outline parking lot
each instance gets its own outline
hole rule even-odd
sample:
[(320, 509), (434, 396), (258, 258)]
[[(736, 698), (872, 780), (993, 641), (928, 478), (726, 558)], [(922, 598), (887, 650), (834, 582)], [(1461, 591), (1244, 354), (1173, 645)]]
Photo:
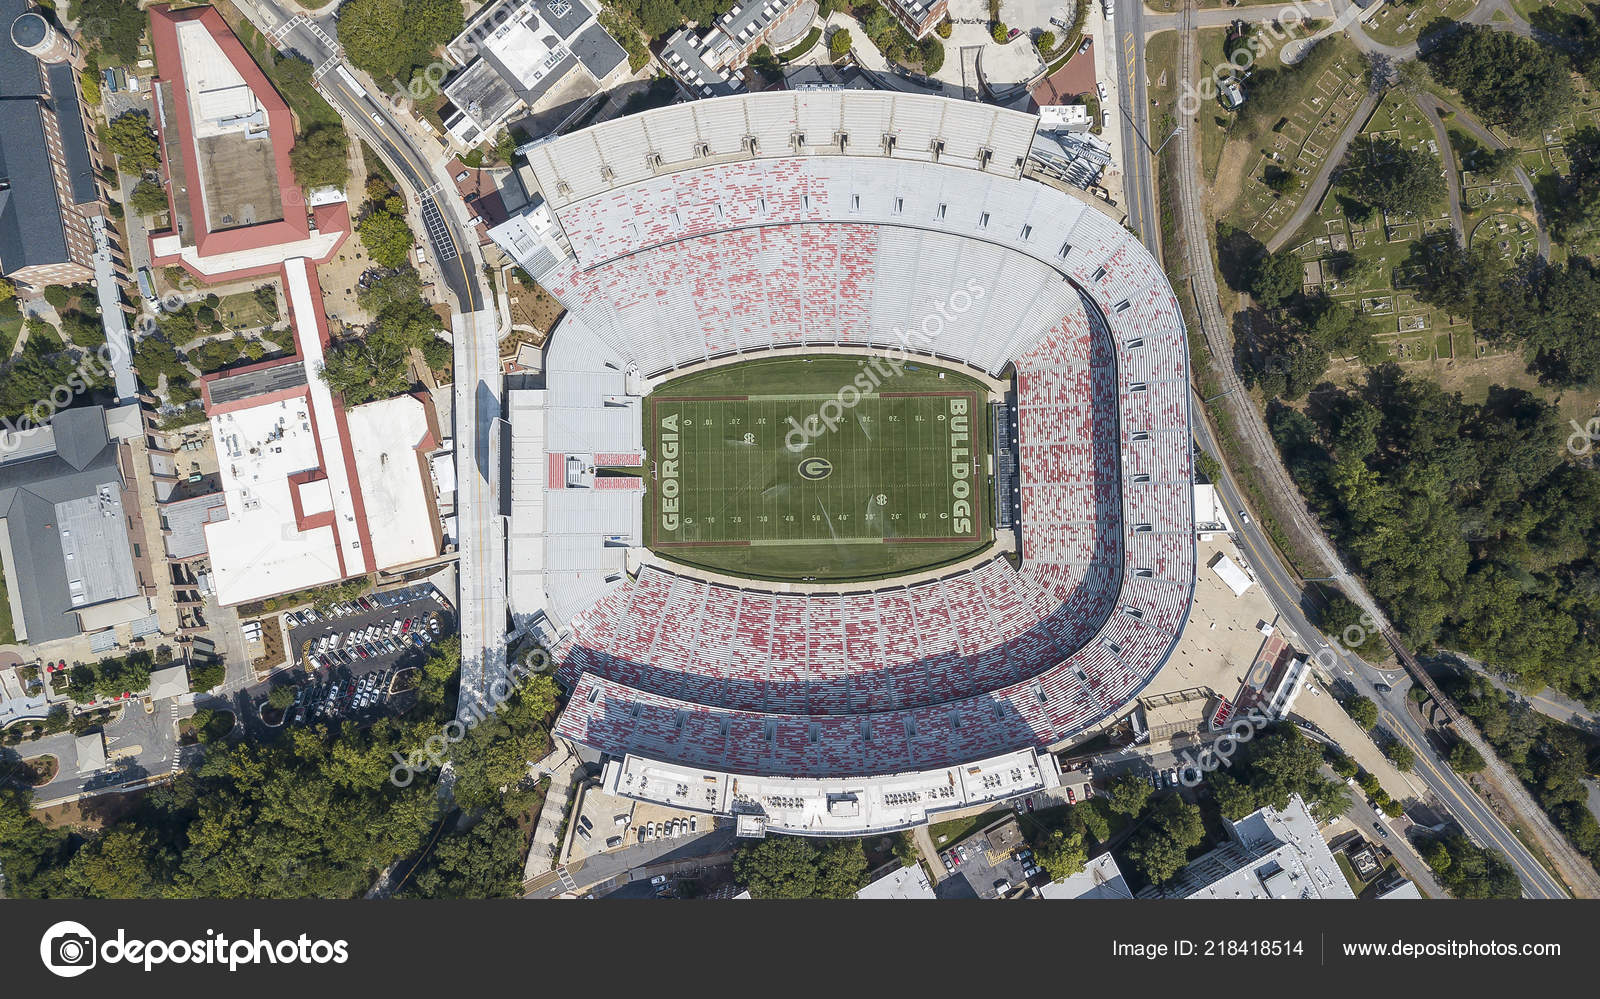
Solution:
[(1049, 878), (1039, 868), (1014, 816), (1007, 817), (943, 850), (939, 855), (946, 868), (947, 876), (938, 883), (936, 891), (940, 898), (1003, 898), (1018, 893), (1024, 885), (1044, 883)]
[(391, 695), (395, 676), (420, 661), (439, 639), (452, 633), (453, 617), (448, 601), (432, 586), (424, 585), (374, 594), (327, 608), (325, 613), (309, 610), (285, 612), (294, 662), (309, 674), (312, 681), (300, 684), (286, 720), (300, 722), (377, 714)]

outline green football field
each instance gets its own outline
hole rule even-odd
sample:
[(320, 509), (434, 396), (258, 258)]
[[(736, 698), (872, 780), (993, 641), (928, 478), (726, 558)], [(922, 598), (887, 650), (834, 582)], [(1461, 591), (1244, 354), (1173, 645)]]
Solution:
[(771, 358), (704, 372), (667, 383), (646, 400), (647, 544), (668, 558), (735, 574), (780, 579), (846, 579), (890, 575), (963, 557), (988, 541), (987, 411), (985, 387), (970, 379), (926, 365), (864, 368), (859, 357)]

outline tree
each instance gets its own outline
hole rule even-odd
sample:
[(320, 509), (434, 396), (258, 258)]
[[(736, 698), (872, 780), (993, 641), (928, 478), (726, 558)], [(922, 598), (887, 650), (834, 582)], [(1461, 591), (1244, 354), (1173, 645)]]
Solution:
[[(31, 809), (31, 791), (7, 786), (0, 778), (0, 870), (4, 871), (6, 895), (13, 898), (42, 898), (53, 894), (51, 874), (68, 846), (65, 830), (53, 830), (37, 819)], [(0, 751), (0, 763), (6, 762), (7, 751)], [(3, 773), (11, 773), (12, 766), (8, 765)]]
[(734, 858), (734, 877), (758, 899), (850, 898), (865, 884), (866, 858), (858, 841), (835, 842), (822, 846), (811, 840), (799, 837), (780, 836), (767, 838), (750, 845), (741, 844)]
[(322, 124), (310, 128), (298, 138), (290, 151), (290, 162), (297, 184), (308, 190), (323, 187), (343, 187), (348, 179), (349, 169), (347, 160), (348, 138), (341, 124)]
[(945, 58), (945, 49), (938, 39), (930, 35), (917, 44), (923, 73), (929, 75), (936, 73), (942, 68)]
[(1117, 779), (1111, 786), (1109, 794), (1109, 804), (1112, 811), (1131, 817), (1139, 814), (1153, 793), (1153, 789), (1147, 781), (1135, 775), (1129, 774)]
[(1291, 251), (1287, 250), (1267, 255), (1256, 268), (1251, 279), (1250, 292), (1259, 305), (1271, 309), (1284, 304), (1300, 292), (1302, 286), (1303, 268), (1299, 258)]
[(1346, 704), (1346, 711), (1354, 722), (1363, 730), (1370, 730), (1378, 723), (1378, 708), (1373, 701), (1365, 697), (1356, 697)]
[(1055, 49), (1056, 38), (1053, 32), (1047, 31), (1041, 31), (1034, 39), (1037, 48), (1041, 56), (1048, 59)]
[(93, 44), (120, 63), (132, 65), (140, 58), (139, 45), (148, 23), (147, 16), (137, 4), (130, 4), (122, 0), (78, 0), (71, 9), (78, 25), (79, 36), (85, 44)]
[(1132, 837), (1126, 849), (1128, 858), (1153, 884), (1162, 885), (1173, 879), (1187, 863), (1189, 851), (1205, 841), (1204, 824), (1199, 809), (1175, 794), (1158, 798), (1144, 826)]
[(1573, 92), (1568, 61), (1557, 49), (1507, 31), (1497, 31), (1488, 26), (1462, 24), (1444, 36), (1424, 57), (1435, 80), (1460, 92), (1468, 107), (1492, 124), (1500, 125), (1519, 137), (1539, 134), (1570, 106)]
[(1040, 867), (1047, 872), (1052, 881), (1060, 881), (1083, 870), (1088, 858), (1081, 833), (1057, 829), (1052, 831), (1043, 844), (1035, 847), (1035, 856)]
[(1207, 783), (1222, 815), (1228, 819), (1236, 821), (1255, 811), (1259, 808), (1254, 790), (1247, 784), (1222, 771), (1218, 771), (1208, 778)]
[(414, 70), (430, 62), (435, 48), (460, 33), (463, 23), (463, 9), (456, 0), (347, 0), (338, 9), (339, 38), (352, 64), (371, 74), (382, 84), (395, 78), (408, 83)]
[(1450, 767), (1458, 773), (1463, 774), (1477, 773), (1483, 770), (1487, 764), (1479, 752), (1469, 744), (1463, 741), (1452, 747), (1448, 759)]
[(159, 184), (147, 179), (141, 179), (132, 191), (129, 203), (136, 213), (142, 216), (158, 215), (168, 211), (169, 205), (166, 193)]
[(829, 48), (830, 56), (836, 60), (841, 58), (848, 54), (853, 44), (851, 33), (845, 29), (836, 29), (829, 38)]
[(295, 702), (295, 689), (292, 685), (284, 684), (272, 688), (269, 692), (267, 702), (271, 707), (281, 712), (287, 709)]
[(102, 145), (116, 156), (119, 171), (128, 175), (138, 175), (159, 166), (158, 146), (147, 112), (134, 110), (126, 112), (111, 120), (102, 132)]
[(545, 726), (555, 707), (559, 693), (553, 680), (542, 674), (530, 678), (506, 701), (479, 723), (457, 747), (451, 762), (456, 775), (455, 800), (468, 811), (492, 805), (503, 794), (527, 781), (529, 766), (549, 749), (549, 740)]
[(0, 303), (10, 302), (14, 300), (16, 292), (15, 286), (10, 280), (0, 279)]
[(410, 249), (415, 243), (415, 236), (403, 217), (392, 214), (385, 210), (372, 210), (358, 223), (361, 239), (373, 261), (384, 268), (401, 268), (408, 262)]
[(1394, 740), (1386, 746), (1386, 753), (1396, 768), (1402, 772), (1408, 772), (1412, 770), (1415, 764), (1415, 753), (1405, 744)]
[(1363, 144), (1353, 144), (1342, 166), (1341, 182), (1356, 198), (1392, 216), (1423, 217), (1446, 197), (1446, 188), (1441, 165), (1436, 157), (1421, 148), (1411, 148), (1391, 139), (1371, 139)]

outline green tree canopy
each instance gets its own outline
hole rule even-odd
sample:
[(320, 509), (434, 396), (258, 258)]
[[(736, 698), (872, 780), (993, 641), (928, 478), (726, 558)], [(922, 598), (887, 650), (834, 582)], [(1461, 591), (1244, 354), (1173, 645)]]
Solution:
[(858, 840), (817, 842), (799, 837), (775, 836), (747, 845), (741, 844), (734, 858), (734, 877), (758, 899), (785, 899), (808, 898), (849, 899), (865, 884), (866, 858)]
[(1361, 201), (1390, 215), (1412, 218), (1425, 217), (1446, 198), (1447, 191), (1441, 165), (1437, 157), (1419, 147), (1410, 147), (1392, 139), (1376, 138), (1352, 145), (1342, 166), (1340, 183)]
[(1573, 92), (1568, 61), (1558, 49), (1508, 31), (1496, 30), (1486, 25), (1463, 24), (1444, 34), (1424, 57), (1433, 75), (1440, 83), (1461, 93), (1469, 108), (1492, 124), (1499, 125), (1518, 136), (1538, 135), (1571, 105)]
[(160, 185), (147, 179), (141, 179), (131, 193), (129, 203), (136, 213), (142, 216), (158, 215), (167, 212), (169, 208), (167, 194)]
[(116, 155), (118, 168), (123, 174), (136, 175), (156, 168), (159, 164), (158, 146), (148, 113), (142, 110), (126, 111), (109, 122), (101, 132), (102, 145), (109, 151)]

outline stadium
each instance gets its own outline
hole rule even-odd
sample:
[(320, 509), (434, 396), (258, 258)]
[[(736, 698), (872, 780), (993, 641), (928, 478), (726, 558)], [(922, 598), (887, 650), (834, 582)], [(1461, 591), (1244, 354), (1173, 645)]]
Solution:
[(520, 151), (542, 200), (490, 233), (567, 311), (550, 336), (538, 375), (508, 382), (511, 481), (508, 590), (515, 627), (553, 651), (568, 699), (555, 732), (606, 759), (606, 789), (625, 796), (737, 817), (741, 834), (857, 835), (918, 825), (932, 814), (1053, 786), (1060, 777), (1051, 752), (1115, 716), (1161, 669), (1187, 618), (1196, 564), (1185, 327), (1164, 274), (1138, 240), (1083, 195), (1036, 180), (1027, 168), (1037, 117), (971, 102), (886, 92), (810, 91), (751, 94), (673, 105), (532, 144)]

